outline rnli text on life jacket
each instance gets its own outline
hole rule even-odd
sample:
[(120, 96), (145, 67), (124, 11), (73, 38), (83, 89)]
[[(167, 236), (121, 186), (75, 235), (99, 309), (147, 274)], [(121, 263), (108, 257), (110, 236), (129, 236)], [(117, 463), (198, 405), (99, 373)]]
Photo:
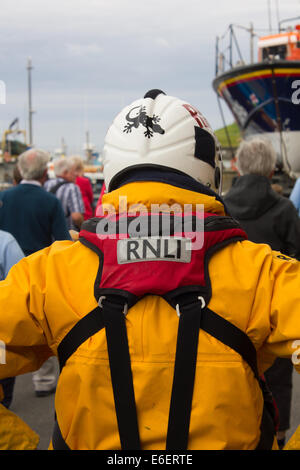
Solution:
[(143, 261), (158, 261), (156, 260), (172, 261), (184, 263), (189, 263), (191, 260), (191, 240), (186, 238), (168, 237), (142, 237), (140, 238), (131, 238), (119, 240), (117, 244), (117, 258), (119, 264), (129, 263)]

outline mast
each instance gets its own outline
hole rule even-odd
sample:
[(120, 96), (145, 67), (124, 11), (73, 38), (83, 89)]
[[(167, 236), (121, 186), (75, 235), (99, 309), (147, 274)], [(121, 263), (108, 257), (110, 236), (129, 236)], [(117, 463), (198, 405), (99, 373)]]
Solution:
[(67, 155), (67, 147), (64, 139), (62, 136), (61, 141), (62, 157), (66, 157)]
[(89, 161), (91, 160), (92, 152), (92, 147), (90, 143), (89, 136), (89, 131), (86, 131), (86, 145), (85, 145), (87, 161)]
[(269, 26), (269, 30), (271, 34), (272, 31), (271, 16), (271, 11), (270, 0), (268, 0), (268, 12)]
[(255, 37), (254, 31), (253, 24), (251, 21), (250, 26), (250, 31), (249, 29), (250, 35), (250, 63), (253, 64), (254, 62), (254, 35)]
[(278, 29), (278, 33), (280, 33), (280, 26), (279, 28), (280, 22), (280, 16), (279, 11), (278, 0), (276, 0), (276, 13), (277, 21)]
[(32, 122), (32, 116), (34, 112), (32, 109), (32, 91), (31, 76), (32, 64), (31, 59), (29, 56), (27, 64), (28, 78), (28, 109), (29, 129), (29, 145), (31, 146), (33, 145), (33, 141)]

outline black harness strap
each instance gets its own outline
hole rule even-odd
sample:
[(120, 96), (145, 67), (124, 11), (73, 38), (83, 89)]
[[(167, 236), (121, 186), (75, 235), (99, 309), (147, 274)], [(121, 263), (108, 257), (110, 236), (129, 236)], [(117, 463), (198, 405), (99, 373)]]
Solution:
[(259, 379), (256, 350), (252, 342), (246, 333), (245, 333), (233, 324), (228, 321), (208, 308), (207, 306), (203, 312), (202, 319), (201, 328), (212, 336), (219, 340), (221, 342), (237, 352), (248, 364), (251, 368), (256, 379)]
[[(103, 328), (104, 328), (104, 324), (102, 316), (102, 311), (98, 305), (97, 307), (84, 317), (80, 319), (62, 340), (57, 349), (60, 372), (61, 372), (66, 362), (69, 358), (78, 348), (85, 341)], [(55, 420), (52, 438), (52, 443), (54, 450), (71, 450), (63, 438), (55, 415)]]
[(183, 450), (187, 449), (188, 442), (190, 418), (192, 403), (198, 344), (199, 331), (201, 324), (201, 302), (195, 302), (181, 307), (180, 308), (180, 314), (177, 341), (172, 392), (170, 406), (168, 428), (166, 443), (166, 450)]
[[(125, 320), (124, 307), (124, 301), (118, 303), (108, 300), (107, 297), (101, 298), (101, 306), (97, 307), (78, 322), (65, 337), (58, 347), (58, 356), (61, 371), (70, 356), (74, 353), (81, 344), (100, 330), (105, 327), (115, 405), (121, 444), (123, 450), (136, 450), (140, 449), (140, 442), (138, 428), (132, 376)], [(70, 450), (62, 437), (58, 424), (56, 419), (55, 423), (52, 441), (55, 450)]]
[(122, 304), (116, 303), (116, 299), (112, 297), (113, 301), (107, 296), (102, 299), (102, 313), (105, 326), (112, 384), (118, 425), (120, 439), (122, 450), (140, 450), (140, 443), (136, 407), (130, 357), (128, 344), (127, 331), (125, 322), (124, 299)]
[(233, 324), (206, 307), (203, 312), (202, 316), (201, 327), (202, 329), (232, 349), (236, 351), (251, 368), (255, 377), (259, 383), (264, 397), (264, 405), (260, 428), (261, 433), (259, 442), (255, 450), (268, 450), (272, 449), (275, 433), (275, 422), (271, 412), (268, 408), (268, 401), (266, 395), (266, 391), (261, 380), (260, 380), (258, 371), (256, 350), (252, 342), (246, 333), (245, 333)]
[(55, 419), (54, 427), (52, 437), (52, 445), (54, 450), (71, 450), (67, 444), (66, 443), (61, 434), (61, 433), (57, 420)]
[(261, 432), (261, 434), (259, 442), (255, 450), (271, 450), (273, 445), (275, 434), (276, 434), (275, 425), (274, 419), (267, 407), (266, 403), (264, 403), (263, 413), (262, 416), (260, 428)]
[[(202, 329), (241, 355), (251, 368), (255, 376), (259, 381), (256, 359), (256, 350), (248, 336), (241, 330), (205, 306), (194, 298), (190, 303), (185, 302), (176, 309), (180, 313), (173, 381), (166, 446), (166, 450), (182, 450), (187, 449), (197, 355), (199, 330)], [(59, 361), (61, 370), (67, 360), (83, 342), (98, 331), (105, 327), (117, 419), (122, 450), (140, 450), (140, 443), (135, 400), (124, 310), (124, 298), (120, 301), (119, 297), (109, 294), (99, 300), (99, 306), (92, 311), (78, 322), (62, 341), (58, 348)], [(274, 437), (274, 423), (265, 405), (261, 423), (261, 436), (256, 450), (271, 449)], [(62, 437), (56, 420), (52, 442), (55, 450), (70, 450)], [(172, 305), (176, 306), (176, 296), (172, 295), (168, 300)]]
[(60, 187), (70, 182), (66, 180), (63, 181), (61, 181), (54, 185), (49, 191), (50, 192), (53, 194), (57, 194), (56, 193)]
[[(68, 181), (66, 180), (63, 181), (61, 181), (54, 185), (49, 191), (51, 193), (55, 195), (60, 187), (71, 182)], [(69, 217), (70, 216), (70, 212), (68, 208), (66, 214), (65, 212), (65, 217)]]
[[(238, 353), (251, 368), (256, 379), (260, 383), (257, 365), (257, 356), (255, 347), (249, 337), (240, 329), (205, 306), (205, 301), (203, 297), (198, 297), (201, 302), (195, 300), (195, 293), (189, 292), (190, 300), (193, 296), (195, 301), (186, 302), (187, 296), (180, 291), (181, 295), (177, 296), (175, 290), (164, 297), (175, 309), (181, 313), (179, 324), (171, 401), (170, 408), (166, 450), (186, 449), (188, 448), (189, 427), (196, 366), (199, 328), (201, 329)], [(272, 448), (275, 431), (274, 423), (266, 405), (264, 405), (263, 414), (260, 427), (261, 435), (257, 450)], [(176, 303), (182, 301), (183, 305), (177, 308)]]
[(69, 357), (74, 353), (81, 344), (104, 327), (104, 324), (102, 315), (102, 311), (98, 305), (97, 307), (88, 314), (78, 321), (72, 329), (68, 333), (63, 339), (59, 345), (57, 350), (60, 369), (61, 371)]

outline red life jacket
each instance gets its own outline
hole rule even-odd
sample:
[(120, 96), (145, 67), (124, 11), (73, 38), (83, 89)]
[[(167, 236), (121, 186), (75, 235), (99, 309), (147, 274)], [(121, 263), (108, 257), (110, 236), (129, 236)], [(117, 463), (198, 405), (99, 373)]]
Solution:
[[(126, 326), (126, 316), (130, 308), (144, 296), (149, 294), (162, 296), (177, 312), (179, 319), (176, 353), (166, 446), (167, 450), (187, 449), (191, 408), (200, 328), (239, 353), (250, 366), (255, 377), (259, 381), (255, 348), (248, 336), (238, 328), (208, 308), (212, 292), (209, 277), (208, 265), (210, 257), (218, 250), (229, 244), (246, 239), (246, 234), (233, 218), (208, 214), (176, 214), (142, 214), (138, 216), (123, 214), (91, 219), (82, 226), (79, 237), (80, 242), (97, 253), (100, 257), (99, 270), (93, 291), (99, 306), (81, 319), (62, 341), (58, 348), (58, 354), (61, 370), (67, 360), (83, 342), (102, 328), (106, 330), (108, 352), (120, 440), (123, 450), (140, 449), (140, 443)], [(274, 434), (274, 423), (265, 405), (261, 425), (261, 438), (257, 449), (272, 449)], [(56, 424), (53, 440), (54, 449), (68, 449)]]

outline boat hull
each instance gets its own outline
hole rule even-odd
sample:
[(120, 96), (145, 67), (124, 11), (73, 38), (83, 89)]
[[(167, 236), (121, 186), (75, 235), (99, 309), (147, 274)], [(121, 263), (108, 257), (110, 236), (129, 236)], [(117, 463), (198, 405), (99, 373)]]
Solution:
[(216, 77), (213, 83), (213, 87), (217, 94), (224, 99), (232, 113), (244, 138), (259, 134), (270, 139), (275, 147), (279, 166), (289, 172), (300, 173), (300, 61), (277, 61), (273, 62), (265, 62), (244, 66), (237, 67)]

